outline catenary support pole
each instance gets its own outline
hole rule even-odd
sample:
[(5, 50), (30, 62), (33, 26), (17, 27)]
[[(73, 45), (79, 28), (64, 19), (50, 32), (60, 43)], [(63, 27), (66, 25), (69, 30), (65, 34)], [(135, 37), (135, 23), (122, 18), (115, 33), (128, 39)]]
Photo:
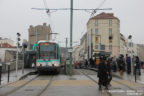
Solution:
[(8, 64), (8, 80), (7, 80), (9, 84), (10, 76), (10, 64)]
[(1, 84), (1, 79), (2, 69), (2, 65), (0, 61), (0, 86)]
[(23, 50), (23, 61), (22, 70), (22, 74), (24, 74), (24, 70), (25, 58), (24, 59), (25, 55), (25, 47)]
[(16, 59), (16, 76), (17, 78), (18, 68), (18, 40), (17, 42), (17, 46)]
[[(72, 39), (73, 25), (73, 0), (71, 0), (71, 4), (69, 5), (71, 5), (70, 12), (70, 48), (72, 51)], [(70, 69), (70, 76), (72, 76), (72, 52), (70, 52), (70, 67), (69, 65)]]

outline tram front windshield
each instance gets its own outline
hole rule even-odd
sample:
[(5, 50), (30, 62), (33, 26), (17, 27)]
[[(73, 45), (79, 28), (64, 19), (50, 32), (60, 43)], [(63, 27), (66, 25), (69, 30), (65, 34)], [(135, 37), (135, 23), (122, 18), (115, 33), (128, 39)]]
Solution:
[(52, 43), (40, 43), (39, 48), (39, 58), (42, 59), (56, 59), (57, 58), (57, 54), (56, 49), (57, 51), (56, 44)]

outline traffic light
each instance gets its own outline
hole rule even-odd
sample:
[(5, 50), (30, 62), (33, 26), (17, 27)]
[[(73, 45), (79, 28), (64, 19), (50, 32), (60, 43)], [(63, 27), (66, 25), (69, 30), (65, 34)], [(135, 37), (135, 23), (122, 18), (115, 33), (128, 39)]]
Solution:
[(18, 47), (20, 47), (20, 43), (18, 41)]
[(23, 46), (23, 48), (27, 48), (28, 44), (27, 40), (24, 39), (22, 44)]
[(16, 39), (19, 41), (22, 39), (18, 38)]
[(17, 33), (17, 36), (21, 36), (21, 34), (19, 33)]
[(113, 43), (112, 42), (113, 37), (111, 36), (109, 36), (109, 43)]
[(20, 36), (22, 35), (19, 33), (17, 33), (17, 46), (20, 47), (20, 42), (18, 41), (21, 41)]

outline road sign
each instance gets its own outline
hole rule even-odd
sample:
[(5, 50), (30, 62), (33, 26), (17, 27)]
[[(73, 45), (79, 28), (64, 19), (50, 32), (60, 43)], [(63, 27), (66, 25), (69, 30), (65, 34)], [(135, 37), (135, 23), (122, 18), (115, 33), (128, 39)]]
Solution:
[(73, 49), (71, 47), (69, 50), (68, 48), (68, 52), (72, 53), (73, 51)]

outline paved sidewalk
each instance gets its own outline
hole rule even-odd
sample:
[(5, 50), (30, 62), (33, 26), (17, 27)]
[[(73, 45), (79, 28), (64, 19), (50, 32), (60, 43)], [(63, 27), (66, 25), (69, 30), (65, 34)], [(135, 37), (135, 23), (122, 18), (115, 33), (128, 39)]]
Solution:
[[(131, 81), (135, 81), (135, 75), (134, 75), (129, 74), (128, 76), (127, 72), (124, 72), (123, 76), (120, 76), (120, 74), (118, 70), (117, 72), (113, 72), (112, 74), (121, 78), (125, 80)], [(140, 75), (136, 75), (136, 79), (137, 77), (136, 81), (139, 83), (143, 83), (144, 85), (144, 69), (141, 69), (141, 75), (139, 76)]]
[[(15, 70), (11, 71), (10, 72), (9, 83), (12, 82), (19, 80), (22, 76), (26, 75), (31, 72), (34, 72), (36, 70), (32, 69), (24, 69), (24, 74), (22, 74), (22, 70), (20, 69), (19, 68), (18, 73), (16, 78), (16, 71)], [(8, 73), (2, 73), (2, 80), (1, 78), (2, 82), (1, 80), (1, 85), (7, 84), (8, 83), (7, 78), (8, 80)]]
[[(127, 72), (124, 72), (123, 76), (120, 76), (120, 72), (118, 71), (116, 72), (112, 72), (113, 77), (117, 77), (121, 79), (135, 82), (135, 75), (130, 75), (132, 74), (128, 75)], [(137, 80), (136, 81), (136, 82), (144, 84), (144, 69), (141, 69), (141, 75), (139, 76), (140, 75), (136, 75)], [(97, 72), (99, 70), (95, 68), (89, 68), (87, 69), (93, 70)]]

